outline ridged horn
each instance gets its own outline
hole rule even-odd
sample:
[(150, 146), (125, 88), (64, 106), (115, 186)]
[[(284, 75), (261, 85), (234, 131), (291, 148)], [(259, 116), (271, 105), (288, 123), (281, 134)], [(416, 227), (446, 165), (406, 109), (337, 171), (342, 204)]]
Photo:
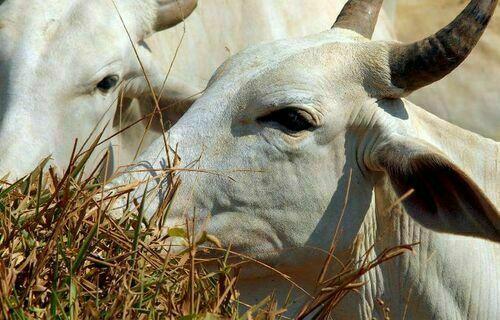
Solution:
[(172, 27), (181, 22), (191, 14), (197, 6), (198, 0), (157, 0), (158, 6), (157, 20), (154, 30), (159, 31), (164, 30)]
[(498, 0), (472, 0), (455, 20), (435, 34), (423, 40), (410, 44), (395, 45), (389, 52), (389, 59), (392, 83), (399, 88), (404, 89), (406, 93), (411, 92), (428, 85), (441, 79), (460, 65), (470, 53), (477, 43), (487, 26), (496, 8)]
[(345, 5), (339, 15), (333, 27), (334, 28), (342, 28), (351, 30), (356, 32), (369, 39), (372, 37), (378, 18), (379, 13), (383, 4), (383, 0), (349, 0)]

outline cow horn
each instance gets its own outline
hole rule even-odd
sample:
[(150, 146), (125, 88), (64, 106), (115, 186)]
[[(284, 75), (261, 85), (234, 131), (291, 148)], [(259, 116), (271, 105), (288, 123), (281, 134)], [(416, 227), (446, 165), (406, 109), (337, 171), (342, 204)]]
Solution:
[(157, 0), (158, 6), (157, 20), (154, 29), (157, 31), (164, 30), (172, 27), (181, 22), (186, 18), (193, 12), (197, 5), (198, 0)]
[(369, 39), (372, 37), (378, 18), (379, 13), (384, 0), (349, 0), (345, 5), (339, 15), (333, 27), (334, 28), (339, 28), (348, 29), (356, 32)]
[(478, 42), (495, 10), (498, 0), (472, 0), (455, 20), (435, 34), (423, 40), (410, 44), (397, 44), (389, 50), (389, 61), (392, 84), (408, 93), (428, 85), (443, 78), (462, 63)]

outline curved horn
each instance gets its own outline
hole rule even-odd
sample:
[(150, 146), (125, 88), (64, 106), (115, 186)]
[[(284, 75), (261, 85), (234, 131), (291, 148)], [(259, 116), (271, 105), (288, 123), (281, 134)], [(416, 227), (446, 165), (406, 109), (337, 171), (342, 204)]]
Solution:
[(340, 13), (333, 27), (334, 28), (342, 28), (351, 30), (356, 32), (369, 39), (372, 37), (383, 2), (383, 0), (349, 0)]
[(157, 31), (164, 30), (174, 26), (182, 21), (186, 18), (193, 12), (197, 5), (198, 0), (157, 0), (158, 6), (157, 20), (154, 29)]
[(469, 4), (455, 20), (435, 34), (423, 40), (410, 44), (396, 45), (390, 49), (389, 56), (392, 83), (399, 88), (404, 89), (407, 93), (428, 85), (443, 78), (462, 63), (478, 42), (493, 14), (497, 5), (498, 0), (472, 0)]

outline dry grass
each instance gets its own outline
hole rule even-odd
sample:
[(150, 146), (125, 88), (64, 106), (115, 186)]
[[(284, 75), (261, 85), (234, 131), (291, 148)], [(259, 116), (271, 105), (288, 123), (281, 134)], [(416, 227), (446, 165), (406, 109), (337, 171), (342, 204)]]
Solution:
[[(207, 258), (205, 244), (219, 246), (217, 239), (204, 233), (195, 235), (184, 229), (171, 229), (165, 233), (152, 222), (143, 220), (143, 203), (130, 199), (130, 212), (118, 221), (109, 216), (110, 207), (116, 198), (132, 193), (133, 187), (124, 187), (107, 194), (97, 177), (100, 166), (83, 174), (89, 156), (97, 144), (97, 140), (87, 152), (79, 153), (74, 151), (69, 165), (62, 176), (58, 176), (53, 168), (45, 168), (48, 161), (44, 161), (29, 176), (14, 183), (0, 182), (0, 318), (7, 319), (208, 319), (216, 318), (247, 319), (276, 319), (284, 312), (271, 296), (257, 305), (249, 308), (240, 304), (235, 286), (242, 263), (228, 258), (233, 255), (229, 250), (219, 249), (223, 254), (216, 258)], [(373, 261), (349, 262), (338, 276), (322, 282), (323, 288), (312, 301), (305, 306), (298, 318), (303, 318), (314, 311), (320, 319), (325, 318), (346, 294), (360, 287), (359, 278), (370, 269), (387, 260), (408, 251), (412, 247), (401, 247), (384, 252)], [(165, 245), (173, 236), (184, 240), (188, 249), (174, 254)], [(166, 214), (178, 183), (174, 183), (160, 211), (160, 216)], [(100, 164), (108, 161), (105, 156)]]

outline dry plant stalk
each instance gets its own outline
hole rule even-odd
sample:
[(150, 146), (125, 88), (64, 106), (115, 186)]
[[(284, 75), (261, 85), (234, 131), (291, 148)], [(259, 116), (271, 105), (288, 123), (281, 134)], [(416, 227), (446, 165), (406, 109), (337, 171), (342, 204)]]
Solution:
[[(130, 198), (137, 185), (124, 186), (110, 192), (98, 178), (101, 165), (106, 168), (107, 154), (93, 170), (86, 170), (90, 156), (101, 142), (102, 132), (97, 138), (85, 151), (77, 152), (77, 142), (67, 168), (60, 177), (53, 168), (46, 169), (48, 159), (44, 160), (30, 175), (12, 184), (0, 178), (0, 319), (282, 319), (286, 309), (281, 307), (272, 295), (255, 306), (246, 306), (238, 301), (237, 284), (239, 270), (246, 263), (261, 263), (226, 249), (222, 249), (217, 239), (205, 233), (195, 234), (189, 229), (172, 228), (165, 233), (162, 227), (180, 181), (175, 170), (178, 160), (174, 156), (174, 166), (165, 172), (172, 183), (162, 204), (150, 222), (143, 219), (144, 195), (141, 201)], [(365, 261), (358, 267), (351, 263), (339, 275), (324, 282), (324, 288), (303, 310), (299, 318), (320, 310), (316, 317), (325, 318), (348, 292), (361, 285), (358, 279), (370, 269), (411, 249), (408, 245), (384, 251), (373, 261)], [(118, 221), (110, 217), (110, 209), (117, 197), (129, 196), (128, 212)], [(184, 251), (174, 254), (166, 244), (168, 238), (181, 237), (187, 245)]]
[(406, 253), (413, 252), (413, 248), (416, 244), (410, 245), (403, 245), (385, 250), (372, 260), (368, 261), (368, 257), (373, 247), (366, 252), (360, 261), (356, 261), (352, 260), (342, 268), (338, 274), (331, 278), (320, 283), (319, 292), (314, 299), (304, 305), (296, 319), (303, 319), (307, 318), (318, 319), (329, 319), (335, 308), (349, 292), (355, 291), (367, 284), (360, 281), (361, 277), (381, 264), (386, 262)]
[[(58, 176), (54, 169), (43, 170), (48, 160), (43, 161), (29, 176), (11, 184), (3, 181), (0, 186), (0, 319), (176, 319), (180, 317), (202, 318), (213, 317), (230, 317), (237, 313), (237, 306), (234, 302), (235, 294), (236, 270), (224, 259), (203, 259), (197, 257), (200, 245), (210, 241), (214, 237), (195, 235), (190, 237), (181, 230), (173, 229), (166, 235), (158, 228), (142, 219), (143, 204), (131, 199), (130, 213), (119, 221), (111, 219), (109, 212), (114, 200), (133, 192), (133, 188), (121, 188), (119, 192), (107, 192), (97, 178), (99, 171), (97, 166), (88, 177), (83, 172), (90, 154), (98, 144), (98, 139), (85, 153), (73, 154), (69, 166), (62, 176)], [(190, 248), (178, 254), (170, 253), (164, 242), (167, 237), (185, 237)], [(209, 271), (202, 265), (207, 262), (217, 266)], [(167, 194), (170, 200), (178, 184), (174, 183), (172, 191)], [(106, 156), (100, 161), (100, 165), (107, 161)]]

